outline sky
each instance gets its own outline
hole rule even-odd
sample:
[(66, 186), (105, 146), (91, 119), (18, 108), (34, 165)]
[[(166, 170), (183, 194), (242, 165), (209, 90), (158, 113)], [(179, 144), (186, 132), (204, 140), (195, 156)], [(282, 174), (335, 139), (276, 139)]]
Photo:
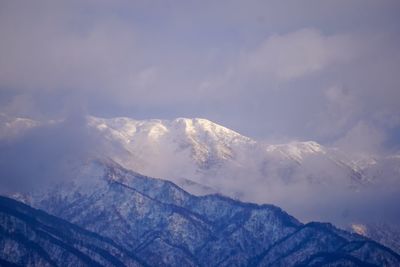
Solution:
[(72, 112), (105, 117), (128, 116), (136, 119), (190, 117), (206, 118), (258, 140), (274, 143), (292, 140), (314, 140), (326, 145), (339, 147), (352, 152), (369, 153), (394, 153), (400, 150), (400, 4), (398, 0), (373, 0), (230, 1), (110, 1), (104, 0), (36, 1), (0, 0), (0, 113), (43, 120), (63, 117)]

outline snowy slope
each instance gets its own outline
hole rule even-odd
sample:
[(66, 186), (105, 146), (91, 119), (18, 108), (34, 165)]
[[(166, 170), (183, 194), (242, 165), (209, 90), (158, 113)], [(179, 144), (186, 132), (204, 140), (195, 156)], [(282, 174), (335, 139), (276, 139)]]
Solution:
[[(303, 221), (315, 220), (332, 222), (345, 228), (353, 223), (368, 224), (365, 218), (355, 218), (354, 215), (360, 204), (366, 206), (364, 193), (390, 182), (395, 193), (399, 187), (400, 167), (400, 157), (396, 156), (382, 157), (366, 155), (362, 158), (354, 158), (336, 149), (325, 147), (315, 142), (292, 142), (285, 144), (267, 144), (259, 142), (205, 119), (146, 120), (140, 121), (127, 118), (118, 118), (106, 119), (94, 117), (87, 117), (87, 126), (98, 146), (93, 154), (101, 158), (109, 158), (128, 169), (153, 177), (158, 177), (172, 181), (191, 193), (199, 195), (217, 192), (240, 200), (261, 203), (272, 203), (285, 209)], [(7, 118), (0, 128), (9, 135), (16, 132), (20, 133), (29, 129), (46, 123), (23, 119), (12, 119)], [(374, 236), (378, 241), (385, 242), (384, 234)], [(394, 243), (388, 240), (387, 245)]]
[[(187, 119), (181, 118), (170, 121), (162, 120), (137, 121), (127, 118), (104, 119), (89, 117), (89, 125), (100, 132), (108, 141), (115, 143), (112, 147), (121, 149), (111, 156), (125, 166), (150, 176), (157, 177), (164, 177), (179, 182), (179, 178), (187, 178), (206, 186), (212, 187), (225, 193), (243, 195), (241, 186), (233, 184), (244, 176), (255, 181), (264, 180), (274, 181), (279, 180), (295, 180), (306, 179), (310, 182), (324, 183), (341, 180), (349, 185), (363, 183), (366, 178), (362, 175), (358, 166), (346, 159), (341, 158), (334, 152), (314, 142), (295, 142), (279, 145), (271, 145), (260, 143), (217, 124), (204, 119)], [(334, 170), (335, 178), (331, 177), (328, 172)], [(318, 164), (313, 164), (312, 161), (318, 160)]]
[[(304, 221), (315, 220), (330, 221), (347, 229), (355, 221), (368, 225), (376, 225), (375, 218), (382, 216), (371, 213), (371, 218), (359, 217), (357, 213), (360, 206), (370, 205), (364, 198), (375, 198), (380, 196), (370, 196), (370, 191), (381, 187), (381, 184), (391, 184), (396, 195), (396, 188), (400, 188), (400, 158), (395, 156), (382, 157), (367, 155), (361, 157), (352, 157), (336, 149), (325, 147), (315, 142), (293, 142), (278, 145), (261, 143), (205, 119), (189, 119), (137, 121), (127, 118), (105, 119), (90, 117), (88, 121), (90, 126), (100, 132), (110, 143), (108, 155), (125, 167), (150, 176), (171, 180), (192, 193), (199, 194), (218, 192), (238, 199), (260, 203), (273, 203), (284, 208)], [(373, 227), (365, 234), (399, 251), (399, 245), (387, 236), (398, 236), (400, 232), (397, 221), (386, 222), (394, 227)]]
[(0, 139), (2, 138), (6, 138), (17, 137), (19, 134), (24, 132), (41, 124), (37, 121), (31, 119), (23, 118), (12, 118), (6, 115), (7, 114), (0, 113)]
[[(378, 265), (385, 266), (397, 266), (400, 262), (400, 255), (381, 245), (360, 236), (339, 230), (329, 224), (315, 223), (303, 224), (274, 205), (259, 205), (240, 202), (218, 195), (210, 195), (198, 197), (190, 194), (168, 181), (146, 177), (125, 169), (110, 161), (95, 161), (86, 162), (76, 173), (77, 175), (57, 185), (50, 185), (26, 196), (25, 202), (108, 239), (113, 241), (121, 251), (128, 251), (139, 261), (151, 266), (333, 266), (361, 266)], [(116, 253), (109, 243), (104, 245), (107, 253)], [(81, 237), (81, 242), (86, 243), (86, 237)], [(4, 257), (8, 261), (7, 252)]]
[(77, 226), (33, 208), (11, 199), (0, 196), (0, 265), (3, 266), (114, 266), (144, 266), (137, 259), (134, 254), (122, 248), (110, 239), (105, 238), (95, 233), (87, 231)]
[(293, 212), (299, 200), (299, 195), (308, 188), (330, 190), (335, 187), (343, 188), (351, 192), (371, 183), (377, 177), (373, 175), (366, 175), (368, 169), (374, 164), (373, 160), (366, 165), (364, 160), (362, 165), (354, 159), (349, 158), (338, 150), (324, 147), (314, 141), (304, 142), (291, 142), (286, 144), (274, 145), (258, 142), (205, 119), (187, 119), (138, 121), (127, 118), (104, 119), (89, 117), (88, 122), (89, 126), (100, 134), (107, 142), (107, 155), (126, 168), (154, 177), (162, 177), (176, 183), (192, 193), (199, 194), (217, 192), (247, 201), (262, 203), (275, 203), (283, 206)]

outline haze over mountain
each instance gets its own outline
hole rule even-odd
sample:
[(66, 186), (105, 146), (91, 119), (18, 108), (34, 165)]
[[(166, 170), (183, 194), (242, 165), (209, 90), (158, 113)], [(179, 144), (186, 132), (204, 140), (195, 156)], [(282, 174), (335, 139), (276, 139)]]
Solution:
[[(2, 148), (2, 176), (15, 177), (11, 180), (18, 189), (34, 184), (39, 188), (47, 183), (71, 178), (75, 173), (74, 169), (91, 158), (96, 157), (113, 160), (128, 169), (150, 176), (170, 180), (192, 193), (199, 195), (216, 192), (242, 200), (260, 203), (270, 203), (280, 206), (305, 222), (315, 220), (331, 222), (338, 226), (371, 236), (398, 251), (399, 245), (396, 237), (400, 233), (398, 226), (399, 216), (397, 207), (399, 182), (399, 157), (395, 155), (380, 157), (375, 155), (351, 156), (333, 148), (328, 148), (311, 141), (274, 145), (257, 142), (240, 134), (205, 119), (188, 119), (180, 118), (172, 121), (158, 120), (139, 121), (127, 118), (104, 119), (96, 117), (88, 117), (73, 123), (69, 120), (49, 121), (40, 122), (24, 119), (16, 119), (3, 117), (4, 121)], [(41, 155), (27, 153), (33, 146), (42, 148)], [(7, 134), (16, 132), (13, 128), (19, 129), (19, 136)], [(17, 162), (21, 157), (25, 160)]]
[(9, 199), (0, 196), (0, 259), (2, 264), (62, 265), (78, 264), (84, 266), (242, 266), (332, 266), (397, 266), (400, 262), (400, 255), (385, 247), (364, 237), (339, 230), (329, 224), (315, 223), (303, 224), (274, 205), (259, 205), (240, 202), (218, 195), (210, 195), (198, 197), (189, 194), (170, 182), (142, 176), (136, 173), (129, 171), (110, 161), (96, 161), (87, 162), (80, 166), (69, 180), (59, 181), (25, 194), (13, 197), (23, 197), (24, 202), (67, 220), (67, 222)]
[[(286, 263), (316, 266), (320, 264), (345, 265), (379, 264), (379, 259), (392, 266), (397, 258), (391, 251), (400, 252), (400, 2), (396, 0), (221, 1), (0, 0), (0, 194), (28, 204), (24, 206), (9, 199), (0, 200), (4, 208), (1, 214), (0, 264), (34, 265), (60, 264), (64, 256), (53, 259), (47, 249), (66, 256), (67, 265), (90, 263), (102, 265), (177, 265), (172, 258), (177, 257), (187, 265), (212, 265), (210, 255), (228, 265), (287, 265)], [(171, 203), (168, 194), (158, 199), (153, 194), (161, 183), (163, 188), (178, 189), (194, 207)], [(209, 205), (211, 209), (222, 200), (215, 193), (231, 204), (223, 204), (219, 213), (228, 215), (229, 226), (221, 223), (214, 213), (196, 208)], [(146, 227), (136, 220), (144, 198), (149, 207), (143, 216), (158, 232), (144, 233)], [(330, 222), (336, 227), (375, 239), (379, 244), (312, 221)], [(254, 210), (277, 215), (252, 221)], [(253, 234), (273, 226), (274, 231), (255, 239)], [(128, 187), (132, 181), (152, 185), (148, 188)], [(108, 175), (110, 167), (122, 177), (111, 178)], [(272, 204), (285, 212), (269, 213)], [(119, 230), (105, 229), (114, 223)], [(128, 242), (134, 239), (140, 246)]]
[(325, 145), (334, 144), (351, 151), (364, 152), (399, 151), (400, 108), (398, 104), (400, 59), (397, 52), (400, 45), (399, 30), (399, 18), (400, 4), (395, 0), (381, 0), (327, 1), (306, 0), (289, 3), (278, 1), (210, 1), (173, 3), (122, 0), (95, 2), (89, 0), (53, 1), (41, 0), (33, 2), (3, 0), (0, 4), (0, 34), (2, 41), (0, 49), (0, 111), (16, 117), (53, 119), (72, 112), (108, 117), (126, 116), (139, 119), (189, 117), (206, 118), (259, 140), (283, 141), (292, 140), (313, 140)]

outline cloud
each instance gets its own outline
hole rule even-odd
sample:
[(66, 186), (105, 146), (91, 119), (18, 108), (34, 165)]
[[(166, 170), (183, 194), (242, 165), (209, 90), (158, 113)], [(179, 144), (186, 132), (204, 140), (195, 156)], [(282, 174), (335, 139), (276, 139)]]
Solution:
[[(2, 194), (9, 192), (24, 192), (42, 188), (47, 184), (51, 184), (64, 179), (69, 179), (75, 175), (76, 168), (86, 162), (88, 158), (100, 151), (102, 146), (102, 140), (88, 130), (85, 118), (81, 116), (80, 112), (72, 113), (62, 121), (40, 123), (32, 121), (19, 119), (15, 120), (11, 126), (10, 130), (18, 130), (17, 134), (9, 135), (11, 134), (2, 135), (0, 141), (0, 190)], [(4, 132), (3, 128), (0, 132)]]
[(316, 29), (306, 28), (282, 35), (272, 35), (262, 42), (260, 46), (244, 55), (242, 64), (246, 72), (253, 74), (265, 75), (269, 79), (273, 78), (282, 81), (286, 81), (302, 77), (322, 70), (336, 63), (343, 63), (352, 60), (357, 54), (357, 42), (351, 36), (342, 34), (330, 35), (325, 35)]
[[(247, 135), (263, 140), (315, 140), (321, 143), (339, 147), (347, 153), (385, 154), (400, 148), (400, 77), (399, 1), (389, 0), (321, 1), (317, 0), (291, 1), (187, 1), (179, 3), (167, 1), (104, 1), (80, 0), (62, 1), (40, 0), (35, 1), (3, 0), (0, 5), (0, 113), (42, 119), (69, 118), (62, 122), (42, 125), (23, 133), (24, 126), (17, 123), (14, 131), (0, 131), (1, 136), (9, 136), (19, 132), (15, 138), (0, 140), (0, 189), (28, 189), (50, 180), (71, 177), (74, 164), (99, 151), (120, 153), (124, 148), (111, 144), (103, 144), (93, 132), (89, 132), (82, 119), (87, 114), (110, 117), (125, 116), (137, 118), (205, 117)], [(281, 169), (281, 161), (272, 159), (261, 169), (268, 175), (262, 176), (258, 167), (263, 154), (251, 157), (244, 153), (241, 163), (254, 171), (226, 166), (218, 175), (219, 179), (208, 178), (211, 185), (222, 188), (247, 200), (277, 204), (303, 219), (331, 220), (337, 222), (364, 217), (395, 217), (398, 223), (398, 172), (392, 169), (399, 162), (387, 162), (373, 170), (371, 176), (384, 179), (380, 188), (364, 188), (363, 193), (350, 190), (336, 169), (313, 157), (305, 163), (306, 167), (331, 180), (329, 184), (311, 184), (298, 181), (310, 179), (310, 173), (291, 165)], [(190, 174), (192, 164), (186, 152), (177, 157), (173, 148), (167, 147), (152, 162), (148, 168), (160, 176), (166, 172), (170, 175)], [(157, 143), (147, 149), (150, 156), (158, 150)], [(135, 158), (132, 166), (141, 164), (140, 158)]]
[(398, 36), (398, 3), (387, 1), (377, 4), (373, 1), (348, 3), (344, 1), (321, 2), (315, 1), (288, 3), (278, 2), (204, 1), (200, 4), (191, 1), (177, 5), (163, 2), (131, 1), (52, 1), (42, 0), (27, 3), (18, 0), (0, 2), (0, 111), (9, 114), (43, 119), (62, 117), (64, 110), (71, 110), (77, 101), (91, 114), (101, 116), (126, 116), (141, 118), (206, 117), (256, 138), (264, 139), (313, 139), (325, 143), (333, 143), (341, 138), (360, 121), (386, 132), (398, 128), (398, 121), (391, 119), (391, 127), (382, 121), (398, 117), (399, 80), (397, 73), (400, 63), (397, 51), (400, 42)]
[(379, 128), (373, 126), (363, 121), (359, 121), (356, 125), (351, 128), (342, 138), (336, 141), (334, 145), (340, 148), (344, 151), (360, 153), (375, 154), (382, 152), (384, 142), (386, 138), (385, 133)]
[[(101, 120), (88, 125), (86, 118), (81, 116), (82, 111), (77, 110), (69, 113), (65, 120), (36, 123), (25, 120), (17, 120), (11, 125), (14, 132), (0, 130), (0, 183), (1, 193), (12, 191), (30, 191), (58, 181), (72, 178), (83, 164), (89, 159), (94, 158), (111, 157), (127, 167), (144, 174), (180, 182), (185, 178), (198, 182), (230, 196), (257, 203), (271, 203), (279, 206), (304, 221), (315, 220), (329, 221), (341, 225), (355, 221), (367, 222), (382, 218), (386, 221), (398, 222), (400, 215), (395, 204), (399, 202), (398, 158), (390, 158), (378, 157), (378, 163), (362, 170), (369, 173), (370, 183), (357, 180), (343, 162), (352, 163), (343, 154), (339, 154), (307, 153), (307, 148), (302, 155), (301, 163), (278, 151), (269, 149), (261, 144), (257, 146), (253, 144), (247, 146), (234, 142), (223, 149), (230, 154), (227, 160), (215, 161), (220, 150), (196, 142), (195, 146), (200, 146), (199, 154), (192, 155), (191, 140), (176, 140), (176, 134), (160, 127), (157, 131), (138, 131), (130, 142), (114, 131), (113, 127), (122, 128), (121, 121), (116, 121), (105, 126)], [(340, 141), (344, 149), (356, 150), (370, 148), (370, 152), (375, 152), (382, 139), (381, 133), (365, 123), (360, 123)], [(209, 168), (200, 167), (199, 159), (203, 160)], [(159, 134), (158, 138), (149, 138), (148, 134)], [(124, 129), (130, 131), (135, 128), (128, 124)], [(296, 151), (296, 147), (287, 147), (291, 151)]]
[[(110, 17), (101, 20), (97, 19), (92, 24), (85, 21), (85, 14), (83, 9), (71, 10), (71, 6), (59, 2), (41, 1), (34, 3), (23, 3), (15, 0), (15, 3), (5, 3), (0, 19), (1, 23), (0, 32), (3, 40), (0, 46), (0, 52), (3, 59), (0, 63), (0, 86), (25, 91), (42, 91), (65, 90), (77, 91), (92, 89), (94, 94), (96, 88), (114, 87), (118, 91), (118, 82), (122, 77), (136, 71), (136, 65), (135, 36), (131, 29), (119, 19)], [(81, 20), (84, 24), (81, 29), (75, 20)]]
[(322, 111), (313, 116), (312, 127), (316, 129), (320, 135), (336, 138), (346, 133), (360, 118), (364, 108), (363, 103), (355, 94), (354, 90), (339, 85), (335, 85), (329, 87), (323, 91), (323, 97), (322, 101), (324, 104)]

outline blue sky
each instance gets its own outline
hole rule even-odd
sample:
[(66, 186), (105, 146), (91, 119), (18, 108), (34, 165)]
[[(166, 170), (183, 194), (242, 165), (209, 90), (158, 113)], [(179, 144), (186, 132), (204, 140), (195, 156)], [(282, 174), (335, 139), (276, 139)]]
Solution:
[(400, 34), (400, 3), (394, 0), (314, 1), (78, 1), (14, 1), (1, 0), (0, 5), (0, 112), (16, 116), (23, 116), (41, 119), (61, 117), (76, 109), (86, 113), (106, 117), (127, 116), (139, 119), (151, 118), (204, 117), (260, 140), (279, 142), (290, 140), (314, 140), (353, 151), (368, 152), (397, 151), (400, 147), (400, 75)]

